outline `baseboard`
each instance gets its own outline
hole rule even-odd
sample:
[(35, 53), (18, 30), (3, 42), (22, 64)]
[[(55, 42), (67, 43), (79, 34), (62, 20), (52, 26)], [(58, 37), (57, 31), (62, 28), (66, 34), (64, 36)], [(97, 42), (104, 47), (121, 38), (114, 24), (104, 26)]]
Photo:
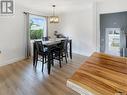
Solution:
[[(22, 60), (25, 59), (25, 56), (21, 56), (23, 57), (14, 58), (6, 61), (1, 64), (0, 65), (0, 66), (4, 66), (9, 64), (13, 64), (14, 63)], [(86, 55), (80, 52), (74, 51), (73, 52), (73, 53), (78, 54), (85, 56), (89, 56), (87, 55)]]
[(73, 51), (74, 54), (78, 54), (84, 56), (90, 56), (87, 54), (85, 54), (81, 52), (75, 51)]
[(13, 64), (14, 63), (22, 60), (26, 58), (24, 56), (22, 57), (14, 58), (6, 61), (1, 64), (0, 65), (0, 66), (4, 66), (9, 64)]

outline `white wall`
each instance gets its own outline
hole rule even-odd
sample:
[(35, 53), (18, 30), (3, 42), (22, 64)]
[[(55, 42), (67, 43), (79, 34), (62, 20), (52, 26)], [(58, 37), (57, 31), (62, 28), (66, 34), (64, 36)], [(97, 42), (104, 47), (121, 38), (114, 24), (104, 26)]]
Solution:
[(97, 9), (97, 12), (96, 10), (97, 14), (97, 26), (96, 24), (97, 30), (97, 47), (99, 51), (100, 47), (100, 19), (99, 15), (101, 14), (110, 13), (120, 12), (127, 11), (127, 0), (103, 0), (99, 2), (98, 1), (96, 5)]
[(73, 44), (72, 43), (73, 52), (76, 53), (83, 55), (89, 56), (90, 55), (95, 51), (96, 51), (96, 33), (95, 24), (94, 20), (95, 21), (94, 17), (95, 13), (94, 15), (94, 8), (92, 4), (91, 6), (85, 7), (84, 10), (75, 11), (73, 12), (69, 12), (65, 14), (64, 13), (61, 17), (61, 21), (58, 28), (57, 29), (58, 31), (67, 36), (71, 38), (72, 38)]
[[(61, 23), (62, 22), (58, 23), (52, 23), (48, 22), (48, 35), (52, 38), (54, 38), (54, 31), (58, 30), (58, 28)], [(60, 15), (59, 17), (61, 18)]]
[(15, 62), (25, 58), (26, 43), (26, 39), (25, 22), (25, 17), (23, 13), (24, 11), (28, 12), (26, 11), (41, 15), (45, 15), (44, 13), (40, 12), (39, 12), (25, 8), (24, 7), (19, 5), (20, 4), (16, 4), (15, 7), (15, 11), (14, 15), (8, 16), (4, 16), (6, 15), (2, 16), (0, 14), (0, 50), (2, 53), (0, 55), (0, 66)]
[(116, 12), (127, 11), (127, 0), (103, 0), (102, 2), (98, 2), (97, 4), (98, 10), (97, 9), (98, 13), (112, 13)]
[(17, 6), (16, 5), (15, 15), (7, 16), (3, 15), (5, 16), (0, 16), (0, 49), (2, 53), (0, 55), (0, 65), (4, 65), (24, 58), (25, 52), (24, 47), (25, 49), (25, 40), (26, 36), (25, 38), (24, 23), (24, 18), (21, 6), (20, 8)]

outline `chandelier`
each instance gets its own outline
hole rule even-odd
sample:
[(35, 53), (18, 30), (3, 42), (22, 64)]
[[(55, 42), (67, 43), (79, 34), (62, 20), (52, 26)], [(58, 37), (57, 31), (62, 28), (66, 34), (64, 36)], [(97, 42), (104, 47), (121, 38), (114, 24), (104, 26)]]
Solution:
[(50, 18), (50, 23), (59, 23), (59, 17), (57, 16), (55, 16), (55, 9), (56, 5), (52, 5), (53, 9), (52, 17), (51, 15)]

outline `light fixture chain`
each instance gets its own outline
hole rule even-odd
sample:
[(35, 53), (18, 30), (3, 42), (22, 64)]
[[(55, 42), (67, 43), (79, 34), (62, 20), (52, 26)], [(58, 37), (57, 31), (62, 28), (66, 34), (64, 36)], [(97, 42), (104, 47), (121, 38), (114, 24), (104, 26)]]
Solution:
[(55, 16), (55, 6), (53, 6), (53, 16)]

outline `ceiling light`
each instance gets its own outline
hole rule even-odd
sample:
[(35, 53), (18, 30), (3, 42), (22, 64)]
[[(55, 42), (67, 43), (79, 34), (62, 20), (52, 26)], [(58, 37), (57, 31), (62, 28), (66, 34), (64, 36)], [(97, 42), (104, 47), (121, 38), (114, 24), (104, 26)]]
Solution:
[(52, 16), (50, 16), (50, 23), (59, 23), (59, 17), (57, 16), (55, 16), (55, 9), (56, 5), (52, 5), (53, 9)]

